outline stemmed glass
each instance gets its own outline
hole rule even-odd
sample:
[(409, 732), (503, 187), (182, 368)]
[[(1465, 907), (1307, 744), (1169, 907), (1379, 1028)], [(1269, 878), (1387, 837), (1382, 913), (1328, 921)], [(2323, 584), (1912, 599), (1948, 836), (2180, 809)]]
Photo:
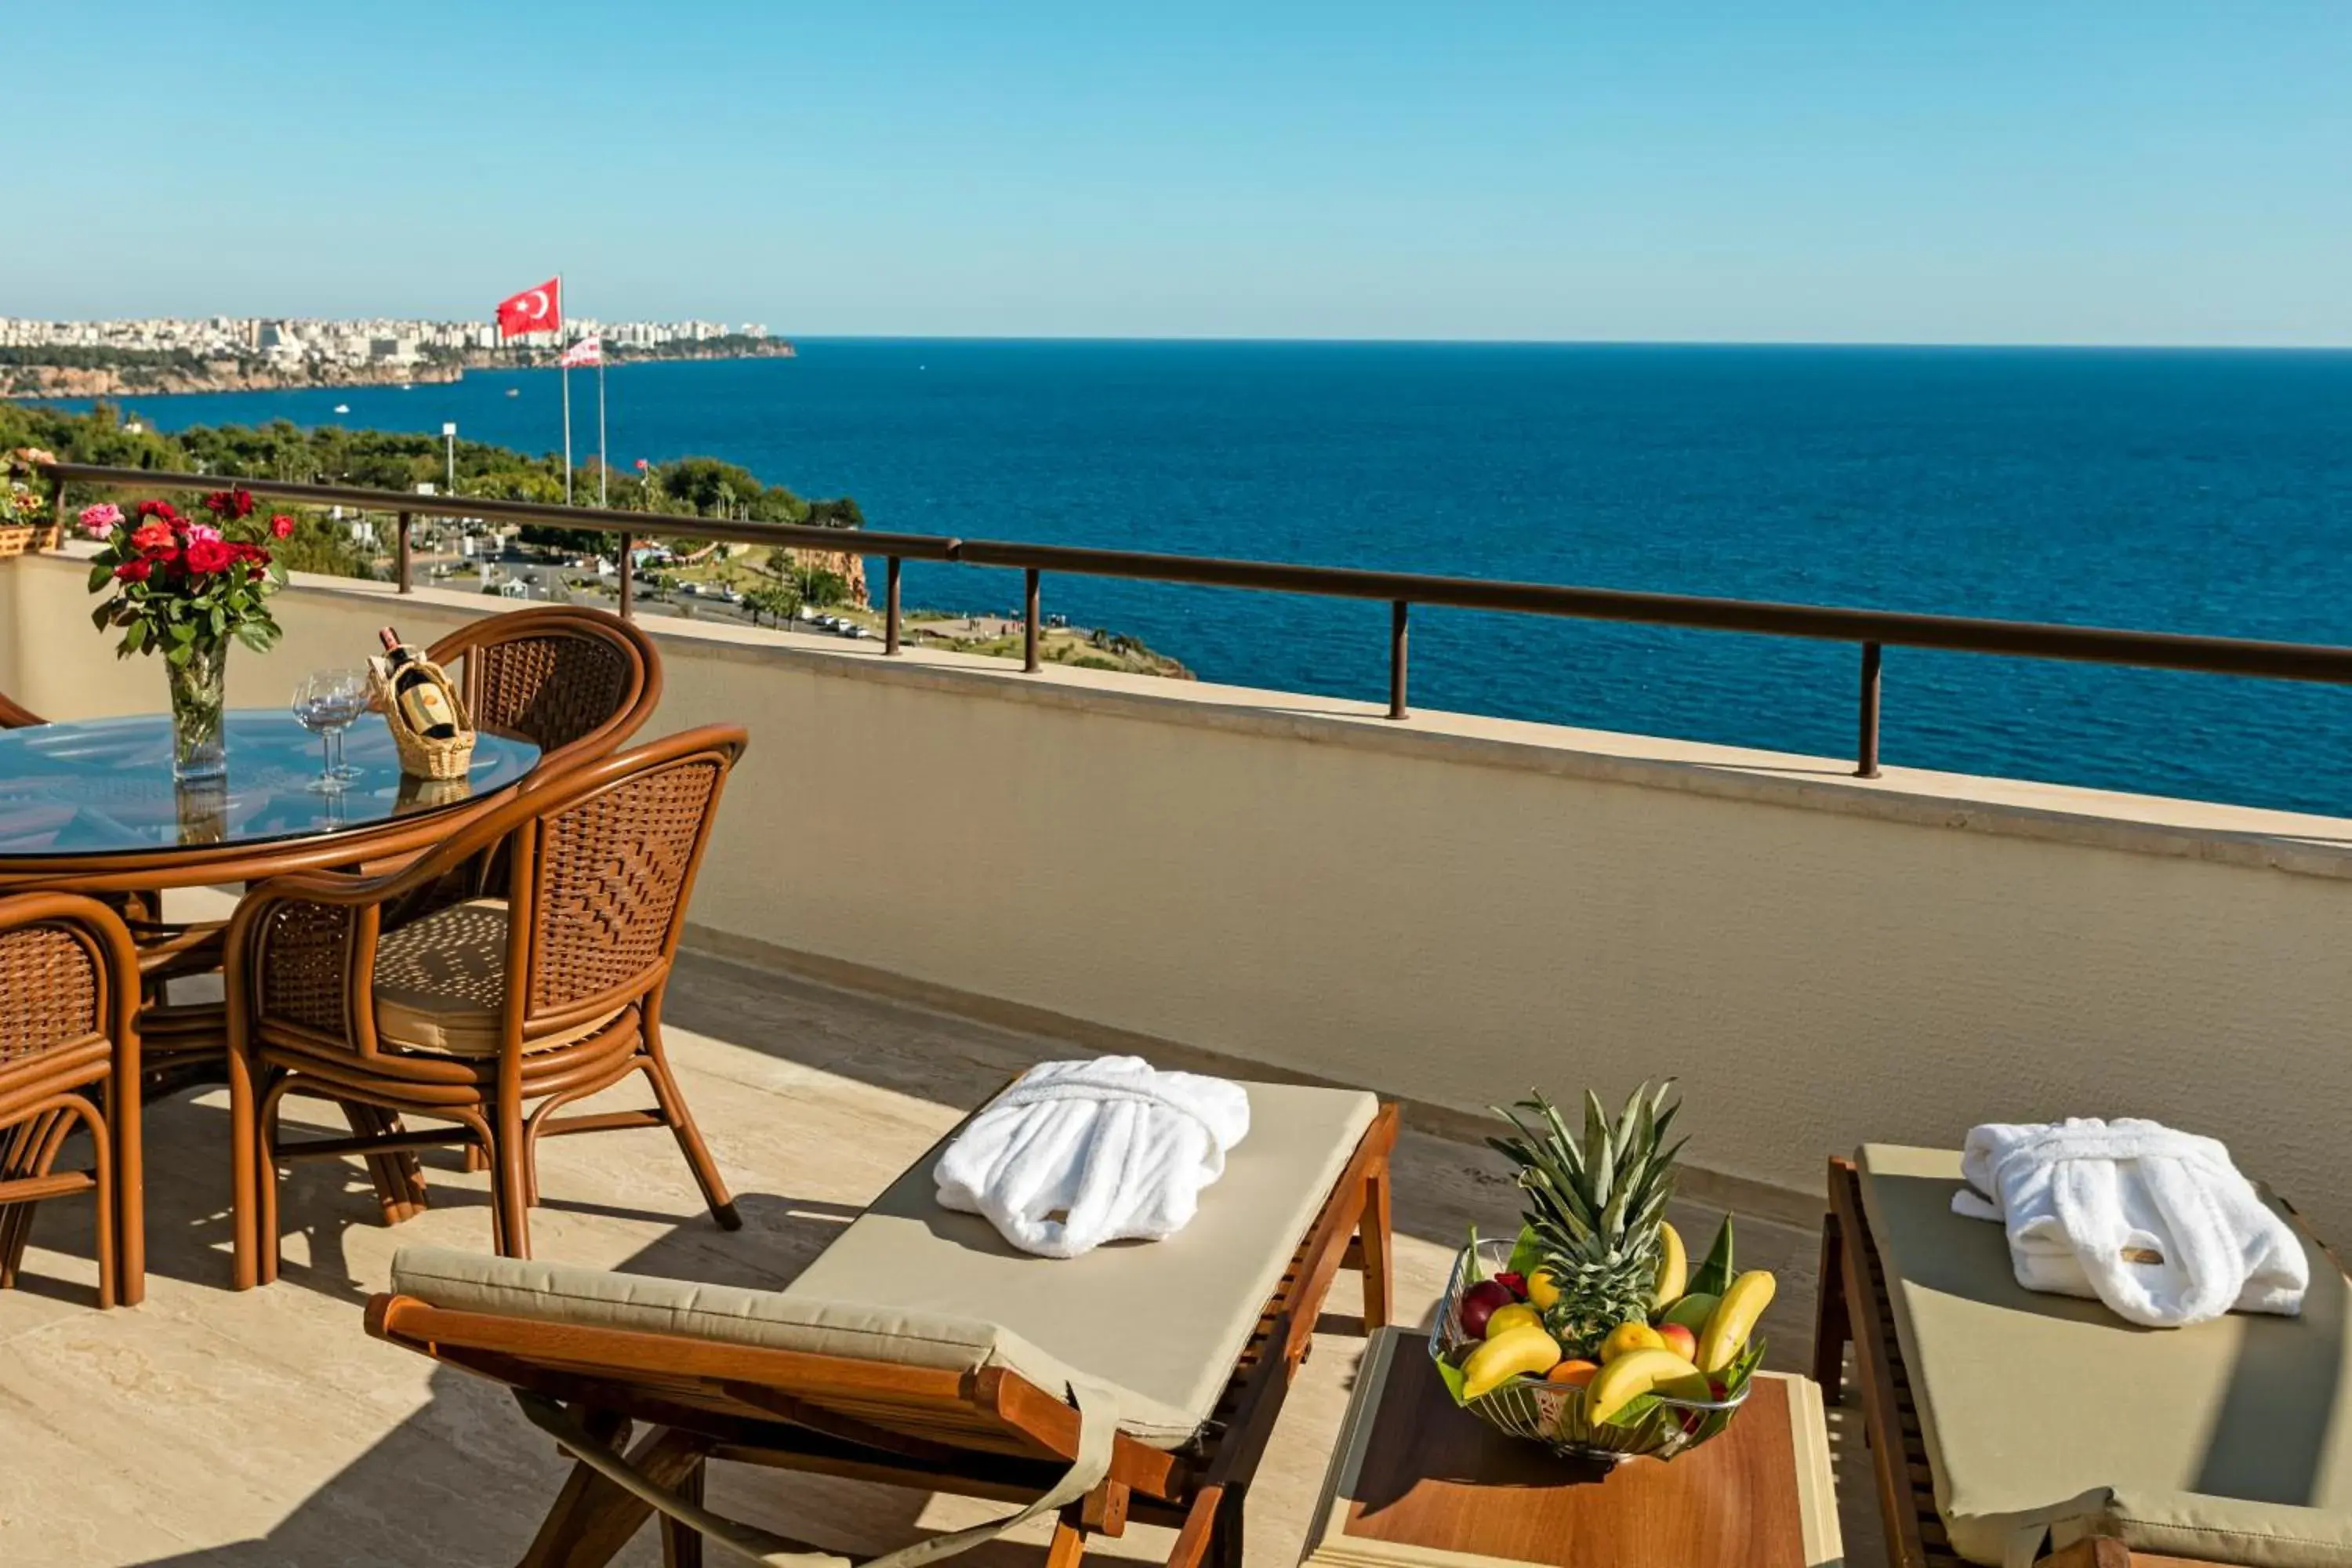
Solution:
[(363, 672), (349, 669), (331, 669), (315, 672), (298, 684), (292, 699), (292, 713), (306, 729), (320, 736), (322, 746), (322, 773), (307, 786), (310, 791), (325, 794), (341, 793), (358, 770), (348, 768), (341, 761), (341, 733), (365, 710), (366, 687)]

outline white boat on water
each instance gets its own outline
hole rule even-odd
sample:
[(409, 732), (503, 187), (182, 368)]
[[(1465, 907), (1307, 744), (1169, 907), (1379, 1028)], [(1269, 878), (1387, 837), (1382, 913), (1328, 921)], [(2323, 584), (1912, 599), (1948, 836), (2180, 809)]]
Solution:
[(332, 412), (339, 415), (350, 413), (350, 409), (347, 404), (339, 404), (333, 406)]
[(505, 395), (509, 397), (518, 397), (520, 395), (519, 388), (510, 388), (506, 389)]

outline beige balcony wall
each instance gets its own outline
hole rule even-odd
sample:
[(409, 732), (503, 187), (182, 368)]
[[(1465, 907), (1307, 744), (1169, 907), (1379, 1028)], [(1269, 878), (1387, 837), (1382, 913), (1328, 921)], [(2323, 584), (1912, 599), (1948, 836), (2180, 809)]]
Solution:
[[(1870, 1138), (1953, 1144), (1974, 1121), (2137, 1112), (2221, 1136), (2340, 1238), (2352, 1235), (2344, 1130), (2352, 1121), (2351, 823), (1900, 770), (1873, 784), (1845, 778), (1843, 763), (1438, 714), (1392, 726), (1358, 704), (1075, 671), (1024, 677), (1007, 665), (657, 621), (669, 681), (657, 728), (733, 719), (752, 731), (693, 910), (707, 941), (751, 955), (783, 952), (1474, 1112), (1538, 1085), (1561, 1095), (1671, 1073), (1685, 1082), (1695, 1159), (1728, 1175), (1814, 1192), (1823, 1156)], [(161, 678), (145, 663), (116, 668), (87, 627), (77, 568), (31, 561), (0, 575), (0, 687), (59, 715), (160, 706)], [(306, 663), (358, 656), (391, 609), (419, 637), (483, 606), (461, 597), (343, 587), (284, 595), (289, 647), (266, 663), (239, 655), (236, 697), (274, 700)]]

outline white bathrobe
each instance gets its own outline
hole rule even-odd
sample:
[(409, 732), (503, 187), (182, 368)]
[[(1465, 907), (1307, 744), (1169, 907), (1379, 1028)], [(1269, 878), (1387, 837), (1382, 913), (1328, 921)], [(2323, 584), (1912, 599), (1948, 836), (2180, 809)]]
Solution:
[(1225, 1155), (1250, 1130), (1247, 1093), (1236, 1083), (1191, 1074), (1158, 1071), (1139, 1057), (1107, 1057), (1092, 1060), (1044, 1063), (1029, 1070), (980, 1113), (947, 1148), (934, 1170), (939, 1202), (947, 1208), (982, 1215), (1013, 1246), (1039, 1256), (1067, 1259), (1118, 1239), (1166, 1239), (1194, 1217), (1201, 1191), (1222, 1176)]
[(1969, 1185), (1953, 1198), (1956, 1213), (2005, 1224), (2016, 1279), (2029, 1289), (2097, 1299), (2128, 1321), (2148, 1327), (2179, 1327), (2208, 1321), (2233, 1310), (2296, 1315), (2308, 1284), (2308, 1262), (2297, 1236), (2236, 1169), (2224, 1144), (2139, 1119), (2073, 1119), (2048, 1125), (1983, 1124), (1969, 1131), (1961, 1167)]

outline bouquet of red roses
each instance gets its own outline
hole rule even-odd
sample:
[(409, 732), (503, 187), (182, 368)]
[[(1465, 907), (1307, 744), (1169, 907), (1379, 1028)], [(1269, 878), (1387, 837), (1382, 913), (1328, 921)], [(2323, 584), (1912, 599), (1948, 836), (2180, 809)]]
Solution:
[(112, 503), (93, 504), (78, 514), (83, 531), (105, 543), (92, 562), (90, 591), (114, 590), (92, 613), (97, 627), (123, 629), (117, 657), (160, 651), (175, 667), (224, 647), (231, 637), (257, 651), (266, 651), (282, 634), (268, 605), (268, 597), (285, 583), (285, 569), (273, 559), (269, 543), (290, 536), (295, 521), (283, 513), (258, 521), (250, 491), (234, 489), (212, 492), (203, 500), (204, 516), (184, 516), (168, 500), (140, 500), (128, 513)]

